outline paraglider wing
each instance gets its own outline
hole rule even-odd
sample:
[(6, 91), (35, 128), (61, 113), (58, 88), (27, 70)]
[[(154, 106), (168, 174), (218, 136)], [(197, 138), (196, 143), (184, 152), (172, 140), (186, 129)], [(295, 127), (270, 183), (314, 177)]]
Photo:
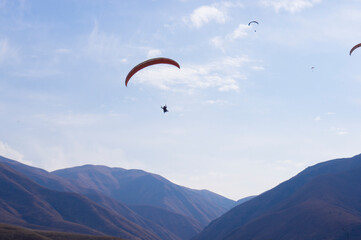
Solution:
[(125, 83), (126, 86), (133, 75), (142, 69), (152, 65), (159, 64), (168, 64), (173, 65), (179, 68), (180, 70), (180, 65), (175, 61), (171, 59), (167, 58), (152, 58), (154, 59), (150, 59), (143, 62), (134, 67), (128, 74), (126, 78)]
[(256, 21), (252, 21), (248, 23), (248, 27), (249, 26), (253, 23), (260, 24)]
[(354, 50), (360, 47), (361, 47), (361, 43), (358, 44), (353, 47), (352, 48), (350, 51), (349, 55), (351, 55)]

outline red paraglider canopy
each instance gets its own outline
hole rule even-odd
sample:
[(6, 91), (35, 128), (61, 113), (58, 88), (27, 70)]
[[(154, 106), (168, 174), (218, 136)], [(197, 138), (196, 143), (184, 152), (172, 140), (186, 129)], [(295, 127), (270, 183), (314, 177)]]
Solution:
[(350, 51), (349, 55), (351, 55), (354, 50), (360, 47), (361, 47), (361, 43), (358, 44), (353, 47), (352, 48)]
[(140, 70), (146, 67), (157, 64), (168, 64), (173, 65), (179, 68), (180, 70), (180, 65), (175, 61), (171, 59), (167, 58), (163, 58), (162, 57), (158, 58), (155, 58), (147, 60), (135, 66), (128, 74), (125, 81), (125, 83), (126, 87), (131, 77)]

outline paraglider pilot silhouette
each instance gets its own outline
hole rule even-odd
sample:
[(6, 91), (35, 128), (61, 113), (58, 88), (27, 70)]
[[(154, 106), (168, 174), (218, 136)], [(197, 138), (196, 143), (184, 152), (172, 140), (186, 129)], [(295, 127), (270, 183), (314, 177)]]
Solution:
[(163, 108), (163, 113), (164, 113), (168, 112), (167, 105), (161, 106), (162, 110)]

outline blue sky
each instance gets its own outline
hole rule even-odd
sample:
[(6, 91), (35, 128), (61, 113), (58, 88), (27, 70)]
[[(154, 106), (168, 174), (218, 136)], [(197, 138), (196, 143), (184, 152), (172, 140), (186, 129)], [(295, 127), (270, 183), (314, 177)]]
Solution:
[[(337, 157), (349, 157), (360, 153), (361, 127), (361, 50), (348, 55), (350, 48), (361, 41), (361, 1), (289, 0), (225, 1), (182, 0), (82, 1), (0, 0), (0, 155), (51, 171), (57, 169), (87, 164), (99, 164), (113, 167), (136, 168), (159, 174), (178, 184), (197, 189), (207, 189), (233, 199), (261, 193), (288, 179), (310, 165)], [(127, 88), (123, 84), (127, 73), (140, 61), (159, 56), (175, 59), (181, 65), (181, 69), (165, 65), (153, 66), (135, 74)], [(167, 103), (170, 112), (164, 115), (159, 107)], [(258, 21), (259, 25), (247, 25), (252, 20)]]

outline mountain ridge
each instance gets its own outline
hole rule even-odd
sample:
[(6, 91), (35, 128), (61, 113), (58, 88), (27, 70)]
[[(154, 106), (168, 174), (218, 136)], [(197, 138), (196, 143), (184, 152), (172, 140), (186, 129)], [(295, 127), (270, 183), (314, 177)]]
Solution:
[(357, 187), (361, 179), (361, 155), (357, 155), (351, 158), (342, 158), (323, 162), (307, 168), (295, 176), (258, 196), (234, 208), (209, 224), (202, 232), (192, 239), (197, 240), (213, 239), (217, 240), (250, 239), (254, 240), (269, 239), (285, 240), (290, 239), (300, 240), (305, 239), (345, 239), (346, 234), (353, 234), (356, 240), (361, 238), (361, 218), (361, 189)]
[(196, 190), (180, 186), (156, 174), (146, 172), (142, 170), (127, 170), (120, 168), (111, 168), (100, 165), (88, 165), (54, 171), (51, 173), (66, 179), (83, 188), (95, 190), (107, 195), (124, 203), (134, 205), (145, 205), (159, 207), (196, 219), (204, 226), (233, 206), (234, 201), (205, 190)]
[[(172, 211), (172, 209), (161, 208), (157, 206), (145, 205), (134, 206), (134, 204), (127, 204), (111, 197), (106, 187), (113, 184), (117, 180), (113, 177), (109, 178), (101, 184), (87, 180), (84, 182), (93, 184), (92, 187), (82, 184), (77, 184), (71, 179), (67, 179), (56, 175), (51, 172), (38, 168), (29, 166), (13, 160), (5, 158), (0, 156), (0, 163), (4, 163), (25, 176), (31, 179), (36, 183), (46, 188), (58, 191), (80, 194), (92, 201), (107, 209), (115, 212), (121, 216), (125, 217), (129, 220), (142, 228), (146, 229), (163, 239), (181, 240), (188, 239), (192, 236), (196, 235), (206, 224), (202, 224), (193, 218), (182, 213)], [(207, 190), (195, 190), (177, 185), (172, 183), (168, 180), (158, 175), (146, 172), (142, 170), (130, 170), (130, 180), (134, 179), (138, 176), (146, 176), (151, 178), (156, 181), (163, 183), (165, 188), (169, 188), (168, 185), (175, 186), (189, 193), (189, 195), (195, 194), (198, 198), (202, 198), (215, 204), (225, 204), (221, 202), (229, 200)], [(129, 170), (118, 168), (111, 168), (99, 165), (96, 166), (87, 164), (84, 168), (95, 168), (100, 169), (100, 173), (105, 171), (128, 172)], [(83, 166), (73, 168), (71, 171), (76, 171), (83, 168)], [(177, 225), (182, 226), (180, 230), (174, 227)], [(152, 212), (152, 216), (158, 216), (155, 218), (150, 216), (148, 212)], [(174, 223), (169, 225), (169, 217)], [(139, 210), (141, 209), (145, 212), (143, 213)], [(230, 203), (234, 202), (231, 199)]]
[[(46, 230), (58, 230), (68, 232), (73, 232), (97, 235), (110, 235), (124, 238), (137, 239), (158, 239), (155, 235), (127, 220), (126, 219), (107, 210), (88, 199), (84, 196), (74, 193), (61, 192), (48, 189), (41, 186), (4, 164), (0, 163), (0, 201), (1, 211), (6, 214), (0, 216), (0, 222)], [(11, 221), (9, 222), (8, 216), (11, 216)]]

